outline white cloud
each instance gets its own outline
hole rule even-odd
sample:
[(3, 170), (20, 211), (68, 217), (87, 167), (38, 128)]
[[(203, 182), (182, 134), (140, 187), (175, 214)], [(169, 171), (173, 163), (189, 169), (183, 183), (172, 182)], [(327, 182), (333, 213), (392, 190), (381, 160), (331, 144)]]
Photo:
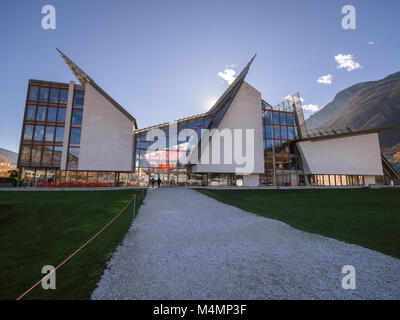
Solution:
[(236, 71), (235, 70), (230, 68), (226, 68), (223, 72), (219, 72), (218, 71), (217, 76), (221, 78), (229, 84), (229, 85), (232, 84), (235, 79), (236, 73)]
[(323, 84), (331, 84), (332, 82), (332, 76), (331, 74), (327, 74), (327, 75), (322, 76), (317, 79), (317, 82)]
[(321, 109), (318, 105), (314, 104), (307, 104), (302, 106), (303, 110), (309, 111), (310, 113), (314, 113), (320, 110)]
[(370, 45), (374, 45), (376, 43), (373, 41), (368, 41), (369, 46)]
[(337, 68), (340, 69), (344, 68), (347, 69), (348, 72), (350, 72), (356, 69), (361, 68), (361, 65), (357, 62), (354, 59), (354, 55), (352, 54), (339, 54), (333, 58), (335, 58), (335, 59), (338, 64)]

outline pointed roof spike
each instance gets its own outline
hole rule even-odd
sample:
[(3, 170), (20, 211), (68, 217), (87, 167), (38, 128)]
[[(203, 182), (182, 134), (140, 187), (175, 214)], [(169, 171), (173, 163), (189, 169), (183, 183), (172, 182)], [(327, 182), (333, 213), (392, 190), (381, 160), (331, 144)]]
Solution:
[(91, 78), (80, 68), (59, 49), (57, 47), (56, 49), (64, 60), (65, 62), (71, 70), (72, 72), (82, 85), (89, 84), (95, 89), (112, 104), (124, 114), (131, 120), (134, 122), (135, 129), (137, 129), (138, 128), (137, 123), (135, 118), (130, 114), (120, 105), (111, 97), (95, 83), (95, 81)]

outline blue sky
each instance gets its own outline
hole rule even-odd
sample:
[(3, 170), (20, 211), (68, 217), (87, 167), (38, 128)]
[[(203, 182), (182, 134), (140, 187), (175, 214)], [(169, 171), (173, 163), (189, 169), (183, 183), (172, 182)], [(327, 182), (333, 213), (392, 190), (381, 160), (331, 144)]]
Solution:
[[(2, 44), (0, 52), (1, 87), (0, 147), (18, 151), (22, 120), (28, 79), (35, 79), (65, 82), (75, 79), (56, 51), (57, 46), (84, 70), (107, 92), (136, 118), (140, 127), (146, 126), (206, 111), (212, 101), (217, 99), (227, 87), (227, 83), (216, 75), (231, 64), (238, 73), (254, 53), (258, 54), (246, 80), (261, 92), (264, 99), (273, 104), (280, 102), (288, 95), (299, 91), (304, 100), (303, 104), (322, 106), (331, 101), (337, 92), (357, 82), (375, 80), (400, 70), (399, 55), (400, 1), (352, 0), (282, 0), (278, 1), (226, 0), (111, 1), (87, 0), (8, 1), (1, 2), (0, 19), (0, 32)], [(56, 30), (42, 30), (42, 7), (48, 3), (56, 7)], [(343, 30), (341, 8), (349, 3), (356, 8), (356, 30)], [(353, 54), (353, 64), (358, 63), (361, 67), (348, 72), (345, 68), (339, 69), (334, 56)], [(333, 76), (331, 84), (318, 83), (316, 79), (329, 74)]]

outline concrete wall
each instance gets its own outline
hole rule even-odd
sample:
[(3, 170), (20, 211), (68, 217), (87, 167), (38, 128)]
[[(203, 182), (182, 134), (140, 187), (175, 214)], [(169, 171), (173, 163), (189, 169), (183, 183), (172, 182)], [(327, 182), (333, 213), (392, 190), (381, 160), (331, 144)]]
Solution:
[(304, 168), (305, 174), (337, 174), (360, 175), (383, 175), (383, 171), (382, 166), (379, 143), (378, 133), (366, 134), (339, 138), (299, 142), (297, 143), (301, 156)]
[(120, 171), (131, 171), (133, 168), (133, 142), (134, 138), (133, 129), (133, 121), (128, 118), (88, 83), (85, 87), (85, 97), (81, 139), (80, 154), (78, 170)]
[[(220, 131), (226, 128), (231, 129), (242, 129), (242, 154), (246, 155), (246, 129), (254, 129), (254, 152), (250, 156), (254, 156), (254, 166), (250, 172), (245, 171), (240, 164), (236, 163), (232, 153), (232, 164), (223, 164), (225, 140), (221, 138), (221, 143), (219, 148), (219, 152), (222, 164), (212, 164), (212, 145), (216, 139), (216, 135), (212, 135), (209, 146), (209, 153), (203, 152), (201, 156), (199, 164), (193, 166), (193, 172), (202, 173), (206, 172), (247, 174), (252, 173), (264, 173), (263, 135), (262, 130), (261, 94), (261, 93), (251, 86), (246, 82), (244, 82), (235, 97), (220, 123), (217, 129)], [(208, 164), (202, 164), (208, 159)]]
[(62, 170), (66, 170), (67, 166), (68, 148), (69, 144), (70, 128), (72, 112), (73, 97), (74, 93), (75, 83), (74, 81), (70, 81), (69, 84), (69, 88), (67, 102), (66, 115), (65, 120), (64, 131), (63, 146), (62, 150), (61, 159), (60, 169)]

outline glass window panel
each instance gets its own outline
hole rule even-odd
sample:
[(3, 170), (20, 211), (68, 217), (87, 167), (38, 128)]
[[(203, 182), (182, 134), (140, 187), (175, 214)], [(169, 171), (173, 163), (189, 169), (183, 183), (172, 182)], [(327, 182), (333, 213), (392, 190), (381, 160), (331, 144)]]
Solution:
[(57, 122), (65, 122), (66, 110), (66, 108), (58, 108), (58, 111)]
[(284, 112), (280, 113), (280, 124), (285, 125), (286, 125), (286, 113), (282, 113)]
[(68, 99), (68, 89), (62, 89), (61, 88), (60, 93), (59, 103), (66, 104)]
[(71, 128), (70, 135), (70, 144), (80, 144), (81, 130), (80, 128)]
[(55, 141), (57, 141), (58, 142), (63, 141), (64, 135), (64, 127), (56, 127), (56, 137)]
[(40, 164), (41, 158), (41, 156), (42, 146), (33, 146), (32, 149), (32, 161), (30, 161), (34, 164)]
[(294, 115), (292, 114), (287, 114), (287, 125), (295, 126)]
[(79, 148), (69, 148), (68, 155), (68, 168), (71, 169), (77, 169), (79, 160)]
[(56, 122), (57, 112), (57, 108), (53, 107), (49, 107), (48, 110), (47, 117), (47, 121), (52, 122)]
[(54, 165), (60, 165), (61, 161), (62, 147), (58, 146), (54, 147), (53, 164)]
[(272, 123), (272, 113), (271, 111), (267, 111), (266, 113), (265, 111), (265, 123), (270, 124)]
[(30, 86), (29, 93), (29, 100), (33, 100), (36, 101), (38, 97), (38, 87), (36, 86)]
[(42, 102), (47, 102), (49, 97), (49, 88), (47, 87), (40, 87), (39, 96), (39, 100)]
[(80, 91), (75, 91), (74, 94), (74, 99), (73, 104), (79, 106), (83, 106), (84, 104), (84, 92)]
[(61, 90), (57, 88), (51, 88), (50, 91), (50, 102), (54, 103), (58, 103), (59, 91)]
[(281, 151), (281, 144), (282, 144), (281, 140), (275, 140), (274, 143), (275, 149), (275, 153), (280, 153)]
[(283, 126), (281, 128), (281, 138), (283, 139), (287, 139), (287, 127)]
[(286, 137), (290, 140), (294, 140), (295, 138), (295, 128), (293, 127), (288, 127), (288, 137)]
[(45, 146), (43, 147), (42, 164), (49, 165), (53, 164), (52, 163), (52, 159), (53, 151), (51, 146)]
[(47, 126), (46, 129), (45, 140), (49, 142), (52, 142), (54, 139), (55, 127), (49, 126)]
[(29, 145), (27, 146), (22, 146), (21, 154), (21, 158), (20, 159), (22, 163), (29, 163), (30, 161), (31, 146)]
[(73, 109), (72, 112), (72, 118), (71, 122), (72, 124), (76, 124), (81, 125), (82, 123), (83, 110)]
[(268, 138), (273, 138), (273, 127), (270, 125), (265, 125), (265, 137)]
[(29, 105), (27, 111), (26, 116), (26, 120), (35, 120), (36, 106), (32, 105)]
[(271, 139), (267, 139), (265, 140), (266, 142), (266, 152), (269, 153), (273, 153), (273, 140)]
[(47, 107), (41, 106), (39, 106), (37, 111), (36, 120), (41, 121), (45, 121), (46, 117), (46, 111)]
[(278, 124), (280, 123), (279, 120), (279, 112), (273, 112), (273, 120), (274, 124)]
[(34, 139), (36, 141), (43, 141), (44, 135), (44, 128), (46, 127), (42, 126), (36, 126), (35, 130)]
[(274, 126), (274, 137), (275, 139), (279, 139), (281, 138), (280, 131), (280, 127), (278, 126)]
[(335, 186), (336, 182), (335, 179), (335, 175), (329, 175), (329, 182), (330, 186)]
[(25, 125), (24, 132), (24, 140), (32, 140), (33, 136), (33, 127), (35, 126), (31, 125)]

